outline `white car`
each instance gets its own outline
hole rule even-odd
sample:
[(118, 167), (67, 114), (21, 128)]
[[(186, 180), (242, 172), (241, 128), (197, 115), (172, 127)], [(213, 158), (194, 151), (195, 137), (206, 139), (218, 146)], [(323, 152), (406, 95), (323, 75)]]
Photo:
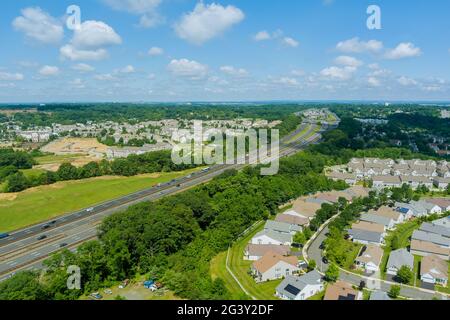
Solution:
[(94, 208), (91, 207), (91, 208), (86, 209), (87, 212), (93, 212)]

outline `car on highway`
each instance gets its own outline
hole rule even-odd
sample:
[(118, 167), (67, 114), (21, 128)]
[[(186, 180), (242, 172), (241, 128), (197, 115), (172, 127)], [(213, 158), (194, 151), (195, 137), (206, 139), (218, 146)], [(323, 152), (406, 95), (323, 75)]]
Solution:
[(86, 208), (86, 212), (93, 212), (94, 210), (94, 208), (92, 207), (87, 209)]
[(9, 235), (8, 233), (1, 233), (0, 235), (0, 239), (4, 239), (10, 236)]
[(43, 240), (47, 238), (47, 235), (42, 235), (38, 237), (37, 240), (39, 241)]
[(50, 224), (46, 224), (42, 226), (41, 229), (44, 230), (50, 228)]
[(62, 243), (58, 246), (61, 248), (63, 248), (67, 246), (69, 245), (66, 243)]

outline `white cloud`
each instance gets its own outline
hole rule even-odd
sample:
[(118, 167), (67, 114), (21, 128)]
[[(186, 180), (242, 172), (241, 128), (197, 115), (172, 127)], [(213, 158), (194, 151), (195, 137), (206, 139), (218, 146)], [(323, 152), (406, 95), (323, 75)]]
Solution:
[(305, 75), (305, 71), (297, 69), (298, 70), (292, 70), (291, 73), (294, 77), (295, 76), (300, 77)]
[(271, 39), (271, 35), (266, 31), (261, 31), (259, 32), (252, 38), (256, 41), (262, 41), (269, 40)]
[(81, 72), (90, 72), (95, 71), (95, 68), (87, 64), (83, 63), (80, 63), (73, 66), (72, 65), (72, 69)]
[(60, 53), (63, 58), (66, 58), (73, 61), (83, 61), (90, 60), (95, 61), (102, 60), (108, 57), (108, 53), (105, 49), (89, 50), (80, 50), (71, 45), (66, 45), (60, 48)]
[(169, 63), (168, 68), (174, 75), (184, 77), (188, 77), (192, 79), (199, 79), (203, 78), (207, 75), (208, 71), (208, 66), (204, 65), (193, 60), (183, 59), (178, 60), (174, 59)]
[(85, 86), (82, 80), (83, 79), (77, 78), (70, 82), (71, 85), (76, 88), (81, 89), (85, 88)]
[(398, 77), (397, 82), (403, 86), (413, 86), (418, 84), (416, 80), (403, 76), (399, 78)]
[(148, 54), (151, 56), (158, 56), (164, 54), (164, 50), (162, 48), (156, 47), (151, 47), (153, 48), (149, 49)]
[(96, 80), (105, 81), (114, 81), (119, 80), (116, 77), (109, 73), (105, 74), (99, 74), (94, 76), (94, 77)]
[(381, 85), (380, 80), (374, 77), (369, 77), (367, 81), (369, 85), (373, 87), (377, 87)]
[(395, 48), (387, 51), (384, 58), (393, 60), (405, 58), (414, 57), (420, 56), (422, 53), (421, 49), (417, 47), (412, 43), (401, 43)]
[(101, 21), (86, 21), (81, 24), (80, 28), (75, 30), (73, 38), (71, 42), (76, 48), (83, 49), (87, 49), (96, 48), (113, 45), (117, 45), (122, 43), (121, 37), (115, 32), (113, 28)]
[(339, 67), (334, 66), (327, 68), (324, 69), (319, 73), (323, 76), (339, 80), (347, 80), (351, 78), (355, 72), (356, 72), (357, 68), (348, 66), (344, 67)]
[(299, 46), (299, 42), (296, 40), (290, 37), (284, 37), (282, 42), (286, 45), (294, 48)]
[(175, 26), (175, 31), (180, 38), (194, 44), (199, 45), (220, 35), (230, 28), (244, 19), (245, 15), (239, 8), (229, 5), (225, 7), (219, 4), (213, 3), (209, 5), (206, 5), (201, 2), (199, 2), (192, 12), (185, 14)]
[(20, 81), (24, 79), (24, 75), (20, 73), (16, 73), (0, 72), (0, 81)]
[(289, 86), (299, 86), (300, 84), (297, 79), (288, 77), (282, 77), (278, 79), (276, 79), (273, 81), (274, 83)]
[(342, 52), (351, 53), (374, 52), (378, 52), (382, 50), (383, 48), (383, 43), (379, 41), (375, 40), (370, 40), (366, 42), (364, 41), (360, 41), (358, 37), (356, 37), (345, 41), (339, 42), (336, 47), (337, 50)]
[(248, 75), (248, 71), (242, 68), (236, 68), (232, 66), (223, 66), (219, 68), (222, 72), (232, 76), (242, 77)]
[(105, 3), (115, 10), (128, 12), (132, 14), (140, 15), (140, 21), (139, 26), (146, 28), (150, 28), (155, 26), (163, 22), (164, 18), (160, 16), (157, 10), (162, 1), (160, 0), (103, 0)]
[(362, 65), (363, 63), (363, 62), (353, 57), (349, 56), (340, 56), (335, 59), (335, 63), (339, 65), (355, 67), (358, 67)]
[(49, 15), (49, 14), (38, 7), (30, 7), (24, 9), (21, 11), (22, 15), (14, 19), (12, 24), (15, 30), (23, 32), (27, 38), (46, 44), (55, 44), (61, 41), (64, 36), (64, 30), (61, 22)]
[(136, 72), (135, 68), (131, 65), (129, 65), (119, 70), (117, 70), (118, 73), (122, 73), (127, 74), (135, 73)]
[(54, 66), (53, 66), (46, 65), (39, 69), (39, 74), (43, 76), (54, 76), (58, 75), (60, 71), (58, 67)]

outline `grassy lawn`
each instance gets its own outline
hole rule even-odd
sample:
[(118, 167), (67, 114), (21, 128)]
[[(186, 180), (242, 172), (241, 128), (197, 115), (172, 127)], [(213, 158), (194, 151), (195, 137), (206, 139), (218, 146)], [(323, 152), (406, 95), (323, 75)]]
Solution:
[[(248, 274), (252, 261), (245, 261), (243, 258), (245, 248), (248, 243), (255, 234), (263, 229), (265, 223), (260, 223), (254, 230), (250, 232), (244, 237), (240, 239), (234, 244), (230, 250), (229, 262), (229, 266), (231, 270), (248, 292), (258, 300), (274, 300), (277, 298), (274, 296), (276, 287), (280, 284), (282, 280), (271, 281), (263, 283), (257, 284), (252, 277)], [(226, 258), (227, 252), (223, 252), (214, 258), (211, 263), (211, 276), (214, 278), (219, 277), (223, 279), (227, 288), (236, 298), (241, 299), (247, 298), (236, 282), (226, 270)]]
[[(435, 290), (437, 290), (437, 291), (445, 293), (450, 294), (450, 282), (448, 282), (447, 285), (447, 287), (439, 286), (435, 286)], [(448, 267), (448, 272), (450, 275), (450, 261), (448, 264), (449, 268)]]
[[(163, 183), (187, 174), (193, 170), (188, 171), (146, 175), (131, 177), (102, 177), (75, 181), (61, 182), (48, 186), (42, 186), (26, 190), (16, 195), (4, 194), (0, 194), (0, 231), (5, 232), (15, 230), (21, 228), (54, 218), (63, 214), (82, 209), (109, 200), (135, 192), (155, 185), (159, 183)], [(1, 196), (7, 197), (14, 196), (14, 198), (2, 198)]]
[(39, 169), (26, 169), (22, 170), (19, 170), (28, 178), (36, 177), (45, 172), (45, 170)]
[(85, 156), (82, 154), (68, 154), (66, 155), (48, 155), (40, 157), (36, 157), (35, 159), (39, 165), (51, 164), (60, 163), (66, 161), (70, 162), (72, 160), (80, 159), (79, 158)]
[(414, 286), (419, 287), (421, 286), (420, 273), (420, 265), (422, 258), (422, 256), (414, 255), (414, 263), (413, 274), (414, 276), (411, 282), (410, 281), (410, 285)]
[(399, 240), (399, 248), (407, 248), (410, 244), (410, 238), (413, 232), (420, 227), (421, 223), (417, 218), (416, 220), (412, 220), (397, 226), (396, 230), (389, 232), (385, 239), (385, 246), (383, 247), (384, 253), (381, 261), (380, 268), (383, 279), (385, 276), (385, 272), (389, 256), (392, 250), (392, 241), (395, 236), (397, 236)]
[(363, 246), (362, 244), (354, 243), (350, 241), (346, 241), (348, 247), (344, 250), (347, 252), (346, 259), (342, 268), (350, 270), (354, 262)]
[(212, 279), (221, 278), (225, 282), (225, 286), (231, 294), (233, 299), (240, 300), (245, 300), (249, 299), (242, 290), (236, 281), (232, 277), (226, 269), (226, 260), (227, 252), (222, 252), (213, 259), (211, 260), (210, 267), (210, 271)]

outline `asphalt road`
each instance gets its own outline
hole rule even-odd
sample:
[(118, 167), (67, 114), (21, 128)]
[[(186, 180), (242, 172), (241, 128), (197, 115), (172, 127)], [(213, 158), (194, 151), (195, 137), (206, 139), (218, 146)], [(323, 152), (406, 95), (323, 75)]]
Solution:
[[(230, 169), (240, 169), (246, 166), (241, 164), (235, 165), (219, 165), (211, 167), (208, 171), (199, 172), (160, 186), (144, 190), (110, 201), (100, 204), (89, 209), (75, 212), (44, 223), (14, 232), (10, 237), (0, 240), (0, 281), (6, 279), (19, 270), (38, 269), (42, 268), (42, 261), (63, 248), (75, 249), (82, 243), (95, 238), (97, 234), (97, 227), (105, 217), (109, 216), (116, 212), (122, 211), (135, 204), (146, 201), (155, 201), (167, 196), (175, 194), (209, 181)], [(280, 157), (284, 157), (292, 154), (312, 143), (319, 141), (321, 137), (320, 133), (328, 128), (323, 126), (320, 132), (314, 133), (318, 126), (311, 125), (308, 131), (294, 143), (280, 147)], [(308, 124), (302, 124), (296, 131), (284, 139), (283, 142), (304, 130)], [(253, 159), (255, 155), (251, 154), (246, 160)], [(45, 239), (37, 240), (42, 236), (46, 235)]]
[[(392, 285), (399, 284), (374, 278), (371, 278), (341, 270), (340, 275), (340, 279), (353, 285), (358, 286), (364, 281), (368, 289), (375, 290), (381, 290), (385, 292), (389, 292)], [(326, 235), (329, 231), (328, 227), (324, 227), (323, 229), (310, 244), (308, 248), (308, 259), (314, 259), (317, 264), (317, 269), (323, 273), (325, 273), (329, 265), (322, 263), (322, 257), (323, 253), (320, 247), (321, 243), (326, 239)], [(401, 296), (416, 300), (431, 300), (436, 297), (443, 300), (449, 299), (446, 295), (428, 290), (406, 286), (402, 286), (401, 292)]]

